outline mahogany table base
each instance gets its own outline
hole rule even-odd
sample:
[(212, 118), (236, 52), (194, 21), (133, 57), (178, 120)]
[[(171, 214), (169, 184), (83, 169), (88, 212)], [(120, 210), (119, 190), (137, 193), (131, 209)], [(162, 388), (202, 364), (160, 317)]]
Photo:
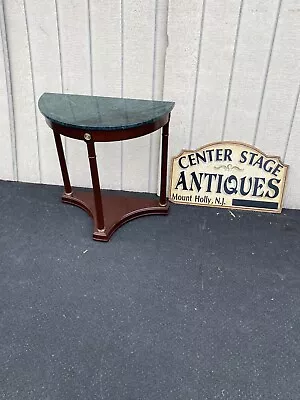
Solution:
[(159, 205), (159, 199), (152, 199), (119, 195), (115, 196), (110, 194), (102, 193), (102, 203), (105, 228), (102, 230), (97, 229), (95, 204), (93, 192), (84, 192), (76, 191), (69, 195), (67, 194), (63, 194), (62, 199), (63, 202), (77, 206), (86, 211), (94, 220), (94, 228), (93, 239), (99, 241), (103, 241), (107, 242), (115, 231), (122, 225), (127, 222), (141, 216), (154, 215), (167, 215), (169, 207), (168, 201), (165, 205)]

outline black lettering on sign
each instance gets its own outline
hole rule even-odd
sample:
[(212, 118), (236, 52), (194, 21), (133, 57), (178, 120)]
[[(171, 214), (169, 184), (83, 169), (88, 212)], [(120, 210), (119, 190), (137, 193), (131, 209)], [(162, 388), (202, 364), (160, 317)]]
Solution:
[(232, 157), (231, 159), (232, 151), (231, 149), (225, 149), (224, 152), (224, 161), (228, 161), (232, 162)]
[[(254, 183), (253, 196), (262, 197), (263, 195), (263, 191), (259, 193), (258, 194), (258, 190), (262, 189), (263, 187), (263, 185), (264, 182), (265, 183), (265, 178), (254, 177)], [(258, 182), (261, 180), (263, 183)]]
[(195, 184), (198, 191), (198, 193), (201, 189), (201, 182), (203, 174), (204, 173), (199, 173), (199, 181), (195, 172), (192, 172), (191, 175), (191, 182), (190, 189), (188, 190), (193, 190), (193, 183)]
[[(246, 177), (246, 176), (241, 178), (240, 191), (241, 195), (244, 196), (248, 195), (250, 192), (252, 188), (252, 181), (253, 181), (252, 177)], [(247, 178), (248, 184), (248, 188), (246, 189), (245, 190), (246, 184), (245, 185), (246, 180)]]
[(216, 149), (216, 161), (222, 161), (222, 153), (223, 149)]
[(208, 177), (207, 192), (211, 192), (211, 190), (212, 178), (216, 178), (217, 176), (217, 174), (205, 174), (205, 177)]
[(183, 156), (179, 158), (178, 162), (180, 167), (186, 169), (184, 168), (188, 168), (188, 166), (186, 163), (184, 166), (183, 161), (183, 159), (186, 159), (186, 156)]
[(268, 167), (269, 164), (271, 163), (275, 164), (275, 161), (271, 159), (267, 160), (264, 162), (264, 170), (269, 173), (272, 171), (272, 167)]
[(218, 176), (218, 181), (216, 193), (221, 193), (222, 189), (222, 183), (224, 175), (220, 174)]
[(241, 153), (241, 157), (239, 161), (241, 163), (245, 163), (247, 160), (246, 154), (248, 154), (248, 151), (242, 151)]
[(179, 178), (176, 186), (175, 189), (178, 189), (179, 186), (182, 185), (182, 190), (188, 190), (187, 188), (185, 176), (185, 172), (183, 171), (181, 171), (180, 176)]
[(259, 155), (257, 153), (249, 152), (249, 153), (251, 156), (249, 161), (249, 165), (253, 165), (254, 158)]
[(263, 156), (261, 156), (251, 165), (256, 166), (257, 164), (259, 168), (262, 168), (263, 164), (263, 160), (264, 160)]
[(270, 193), (270, 191), (266, 192), (265, 196), (272, 199), (277, 197), (279, 193), (279, 190), (278, 185), (277, 187), (275, 183), (279, 184), (282, 181), (279, 179), (273, 178), (268, 181), (268, 187), (274, 192), (272, 196)]
[(282, 166), (278, 164), (274, 169), (272, 173), (274, 176), (278, 176), (278, 174), (282, 168)]
[[(238, 182), (236, 176), (232, 175), (230, 175), (224, 182), (224, 189), (225, 193), (230, 195), (231, 194), (236, 194), (237, 192), (237, 188)], [(229, 186), (232, 182), (233, 184), (233, 186), (229, 187), (228, 184)]]
[(193, 153), (188, 156), (190, 162), (190, 166), (194, 166), (197, 165), (195, 158), (195, 154)]
[(197, 164), (200, 164), (201, 161), (205, 163), (206, 163), (206, 156), (204, 152), (201, 153), (203, 154), (197, 153), (199, 152), (194, 153), (196, 154)]

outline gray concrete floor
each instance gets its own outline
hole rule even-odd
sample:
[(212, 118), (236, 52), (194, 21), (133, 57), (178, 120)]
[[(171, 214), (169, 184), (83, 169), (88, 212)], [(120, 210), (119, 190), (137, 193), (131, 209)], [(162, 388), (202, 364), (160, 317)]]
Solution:
[(169, 217), (154, 216), (141, 218), (124, 225), (107, 244), (92, 241), (92, 223), (86, 213), (78, 208), (59, 203), (61, 188), (1, 181), (0, 189), (0, 399), (72, 400), (76, 399), (139, 400), (265, 399), (300, 400), (300, 211), (285, 211), (280, 215), (234, 211), (234, 216), (226, 210), (172, 205)]

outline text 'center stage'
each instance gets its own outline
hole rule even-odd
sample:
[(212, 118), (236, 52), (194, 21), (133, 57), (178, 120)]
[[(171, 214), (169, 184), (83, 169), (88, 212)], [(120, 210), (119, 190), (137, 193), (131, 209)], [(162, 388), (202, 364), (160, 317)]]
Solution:
[(278, 156), (268, 156), (253, 146), (244, 143), (224, 141), (209, 144), (196, 150), (183, 150), (178, 156), (173, 158), (170, 191), (170, 200), (175, 203), (236, 209), (244, 209), (280, 213), (282, 209), (282, 202), (288, 166), (284, 164)]

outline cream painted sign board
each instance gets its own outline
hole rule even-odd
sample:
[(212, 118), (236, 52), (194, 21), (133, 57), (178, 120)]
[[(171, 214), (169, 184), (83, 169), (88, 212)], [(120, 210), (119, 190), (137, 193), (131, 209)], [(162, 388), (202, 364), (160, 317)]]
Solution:
[(282, 209), (282, 202), (288, 166), (282, 163), (278, 156), (268, 156), (255, 147), (239, 142), (224, 141), (208, 144), (196, 150), (183, 150), (178, 156), (173, 158), (169, 200), (175, 203), (224, 208), (253, 210), (267, 212), (280, 213)]

